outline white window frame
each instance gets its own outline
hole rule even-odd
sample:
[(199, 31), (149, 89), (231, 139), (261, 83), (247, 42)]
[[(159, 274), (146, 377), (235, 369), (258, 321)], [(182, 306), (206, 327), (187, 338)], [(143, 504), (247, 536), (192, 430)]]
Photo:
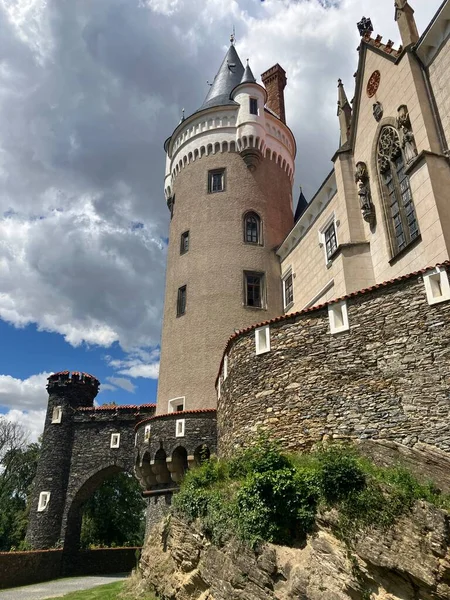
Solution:
[(268, 325), (255, 329), (255, 351), (256, 355), (263, 354), (269, 352), (271, 348), (270, 339), (270, 327), (271, 326)]
[(219, 376), (217, 387), (217, 399), (220, 400), (221, 396), (221, 379)]
[(37, 512), (43, 512), (48, 507), (50, 499), (51, 494), (52, 493), (48, 491), (44, 491), (40, 493), (39, 498), (37, 510)]
[(151, 435), (151, 425), (149, 424), (147, 425), (145, 425), (144, 432), (144, 443), (146, 443), (150, 441)]
[(176, 411), (175, 408), (178, 405), (182, 404), (183, 408), (183, 412), (185, 409), (185, 396), (179, 396), (181, 397), (176, 397), (169, 400), (168, 403), (168, 413), (173, 413), (180, 412), (182, 411)]
[(225, 381), (227, 379), (228, 375), (228, 356), (229, 355), (225, 354), (223, 364), (223, 381)]
[[(283, 306), (285, 311), (292, 307), (294, 303), (294, 290), (293, 286), (294, 282), (294, 275), (292, 271), (292, 267), (289, 267), (287, 271), (283, 274), (281, 278), (282, 280), (283, 302)], [(292, 279), (292, 299), (293, 300), (288, 303), (286, 301), (286, 282), (289, 277), (293, 278)]]
[(434, 269), (424, 274), (423, 278), (428, 304), (432, 305), (450, 300), (450, 285), (447, 270), (441, 267), (437, 267)]
[(53, 408), (51, 424), (56, 424), (61, 423), (62, 419), (62, 406), (56, 406)]
[(328, 306), (329, 325), (330, 329), (330, 334), (335, 334), (350, 330), (348, 317), (347, 304), (345, 300), (339, 302), (333, 303)]
[(339, 246), (338, 229), (339, 221), (335, 220), (337, 219), (334, 212), (327, 220), (324, 225), (320, 228), (319, 233), (319, 246), (323, 247), (325, 260), (327, 267), (331, 266), (333, 259), (332, 257), (329, 258), (327, 255), (326, 242), (325, 237), (325, 233), (332, 224), (334, 225), (334, 228), (336, 240), (336, 249), (332, 255), (333, 256)]
[(175, 437), (184, 437), (185, 435), (185, 419), (177, 419), (175, 423)]
[(120, 446), (120, 433), (119, 433), (116, 432), (111, 434), (110, 444), (110, 448), (119, 448)]

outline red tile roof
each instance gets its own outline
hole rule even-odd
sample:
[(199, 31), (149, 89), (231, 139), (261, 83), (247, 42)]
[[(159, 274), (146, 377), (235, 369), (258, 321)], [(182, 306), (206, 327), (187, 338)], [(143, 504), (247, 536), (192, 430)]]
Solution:
[(362, 295), (384, 287), (390, 286), (400, 282), (425, 273), (439, 267), (450, 267), (450, 261), (444, 261), (433, 266), (429, 266), (417, 271), (391, 279), (381, 283), (356, 291), (321, 304), (310, 307), (297, 312), (289, 313), (255, 324), (238, 331), (231, 335), (226, 343), (220, 364), (218, 374), (215, 381), (216, 386), (222, 370), (224, 355), (227, 353), (232, 342), (243, 334), (247, 333), (257, 328), (276, 323), (303, 315), (321, 310), (332, 304), (340, 302), (344, 300)]
[(197, 409), (181, 411), (174, 412), (161, 414), (150, 417), (139, 422), (135, 426), (135, 430), (143, 424), (158, 419), (166, 417), (179, 418), (185, 415), (193, 414), (212, 413), (216, 413), (216, 409), (210, 409)]

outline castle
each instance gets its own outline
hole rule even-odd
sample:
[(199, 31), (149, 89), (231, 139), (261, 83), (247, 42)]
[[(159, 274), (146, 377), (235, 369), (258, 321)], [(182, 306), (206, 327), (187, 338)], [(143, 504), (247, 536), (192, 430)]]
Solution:
[(403, 44), (398, 48), (376, 36), (368, 17), (357, 23), (361, 38), (354, 100), (349, 102), (342, 82), (337, 83), (340, 145), (332, 159), (333, 168), (309, 204), (301, 193), (294, 215), (292, 193), (296, 144), (285, 118), (284, 95), (286, 72), (277, 64), (263, 73), (259, 85), (249, 65), (243, 65), (232, 41), (202, 107), (180, 122), (164, 145), (166, 153), (165, 195), (171, 218), (168, 254), (159, 387), (157, 405), (93, 408), (99, 381), (86, 374), (63, 372), (49, 377), (49, 400), (42, 451), (31, 508), (28, 541), (36, 548), (73, 544), (79, 534), (82, 503), (103, 478), (117, 469), (134, 470), (148, 499), (148, 524), (164, 513), (186, 469), (213, 451), (224, 455), (249, 442), (260, 428), (268, 430), (290, 448), (301, 448), (327, 438), (353, 438), (376, 446), (386, 460), (392, 460), (402, 448), (409, 448), (417, 465), (426, 446), (446, 461), (450, 450), (449, 345), (450, 157), (450, 90), (447, 76), (450, 65), (450, 0), (445, 1), (421, 37), (418, 33), (409, 1), (395, 0), (395, 17)]

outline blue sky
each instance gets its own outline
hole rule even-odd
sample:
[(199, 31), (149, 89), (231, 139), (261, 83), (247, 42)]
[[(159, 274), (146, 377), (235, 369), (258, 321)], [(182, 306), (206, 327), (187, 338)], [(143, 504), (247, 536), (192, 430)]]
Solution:
[[(372, 19), (375, 33), (400, 44), (391, 0), (221, 0), (0, 0), (0, 413), (25, 425), (34, 440), (41, 431), (46, 404), (46, 379), (51, 372), (62, 370), (86, 371), (100, 378), (102, 389), (98, 402), (143, 403), (155, 401), (169, 217), (163, 194), (164, 158), (163, 143), (178, 123), (184, 107), (187, 116), (200, 106), (227, 48), (230, 33), (235, 27), (238, 51), (243, 62), (247, 57), (256, 76), (277, 62), (287, 70), (286, 117), (298, 143), (294, 197), (300, 184), (309, 200), (331, 168), (331, 159), (339, 138), (336, 111), (338, 77), (343, 79), (348, 97), (352, 97), (359, 39), (356, 24), (363, 15)], [(442, 0), (412, 0), (419, 28), (422, 32)]]

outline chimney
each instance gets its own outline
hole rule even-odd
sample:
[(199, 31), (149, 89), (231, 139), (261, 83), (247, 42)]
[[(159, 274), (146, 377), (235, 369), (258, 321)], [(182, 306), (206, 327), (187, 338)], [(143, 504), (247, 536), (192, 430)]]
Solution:
[(346, 95), (342, 81), (339, 78), (338, 83), (338, 99), (337, 106), (338, 104), (337, 115), (339, 118), (340, 129), (341, 137), (340, 142), (341, 146), (349, 140), (352, 114), (352, 109)]
[(414, 16), (414, 11), (407, 1), (409, 0), (395, 0), (395, 20), (398, 24), (403, 47), (407, 47), (415, 43), (419, 40), (419, 36)]
[(286, 73), (282, 67), (278, 64), (276, 64), (261, 75), (262, 81), (267, 91), (268, 96), (266, 106), (278, 116), (283, 123), (286, 123), (284, 97), (284, 90), (287, 81), (286, 77)]

